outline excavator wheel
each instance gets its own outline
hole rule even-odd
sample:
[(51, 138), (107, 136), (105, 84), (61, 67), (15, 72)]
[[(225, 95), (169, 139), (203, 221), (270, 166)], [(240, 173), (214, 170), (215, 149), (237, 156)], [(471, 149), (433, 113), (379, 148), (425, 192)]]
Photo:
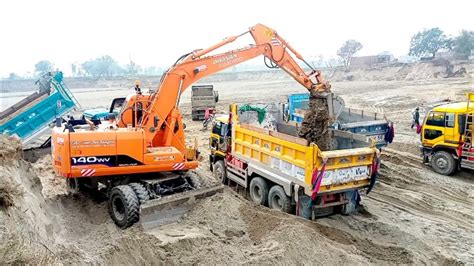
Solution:
[(146, 188), (143, 184), (139, 183), (131, 183), (128, 185), (132, 188), (136, 195), (139, 201), (140, 205), (149, 200), (150, 198), (150, 196)]
[(79, 193), (80, 191), (80, 186), (79, 182), (77, 178), (71, 178), (67, 179), (68, 192), (73, 195), (75, 195)]
[(139, 204), (139, 200), (132, 187), (127, 185), (120, 185), (112, 188), (109, 199), (109, 213), (115, 224), (123, 229), (129, 227), (135, 223), (139, 220), (139, 213), (140, 209)]
[(80, 193), (80, 192), (84, 190), (85, 185), (89, 180), (85, 178), (68, 178), (67, 181), (68, 190), (70, 194), (75, 195)]

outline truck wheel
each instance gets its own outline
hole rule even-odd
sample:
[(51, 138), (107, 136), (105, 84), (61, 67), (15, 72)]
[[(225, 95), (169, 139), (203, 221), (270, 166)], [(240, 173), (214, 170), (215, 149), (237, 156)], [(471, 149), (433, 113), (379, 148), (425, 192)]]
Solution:
[(132, 188), (136, 195), (139, 201), (140, 205), (149, 200), (150, 198), (150, 196), (146, 188), (143, 184), (139, 183), (131, 183), (128, 185)]
[(268, 197), (269, 191), (267, 182), (262, 178), (260, 177), (256, 177), (251, 180), (250, 185), (250, 196), (252, 200), (256, 203), (264, 206), (268, 206)]
[(282, 187), (278, 185), (274, 185), (270, 190), (268, 196), (268, 204), (271, 209), (274, 209), (279, 210), (286, 213), (292, 213), (292, 211), (291, 198), (287, 196)]
[(128, 227), (136, 223), (139, 219), (139, 200), (131, 186), (125, 185), (119, 185), (121, 186), (114, 187), (111, 191), (109, 201), (109, 212), (112, 218), (116, 225), (123, 229)]
[(213, 174), (215, 178), (219, 180), (224, 184), (228, 183), (227, 182), (227, 175), (223, 160), (218, 160), (220, 161), (215, 162), (213, 166)]
[(443, 151), (438, 151), (432, 156), (431, 161), (431, 165), (435, 172), (436, 172), (443, 175), (450, 175), (454, 172), (456, 168), (456, 164), (454, 159), (452, 155), (450, 153)]

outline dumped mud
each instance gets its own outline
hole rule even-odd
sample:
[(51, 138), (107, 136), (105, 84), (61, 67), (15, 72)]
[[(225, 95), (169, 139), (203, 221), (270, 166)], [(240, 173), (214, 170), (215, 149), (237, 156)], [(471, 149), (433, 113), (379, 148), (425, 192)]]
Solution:
[(309, 107), (305, 114), (302, 126), (299, 132), (299, 136), (303, 138), (318, 145), (321, 150), (326, 151), (331, 149), (331, 137), (330, 133), (328, 129), (330, 120), (329, 115), (327, 99), (313, 94), (311, 92), (309, 103)]

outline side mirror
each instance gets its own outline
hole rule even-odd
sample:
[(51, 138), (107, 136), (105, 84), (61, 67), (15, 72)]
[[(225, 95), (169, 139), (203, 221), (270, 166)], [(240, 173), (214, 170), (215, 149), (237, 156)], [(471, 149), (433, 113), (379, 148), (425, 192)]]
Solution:
[(158, 116), (154, 116), (154, 127), (156, 128), (158, 126), (159, 120)]

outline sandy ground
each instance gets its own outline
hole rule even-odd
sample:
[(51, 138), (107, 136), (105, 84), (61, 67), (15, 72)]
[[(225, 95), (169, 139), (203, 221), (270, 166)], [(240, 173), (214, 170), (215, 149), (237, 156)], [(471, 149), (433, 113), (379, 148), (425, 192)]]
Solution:
[[(6, 155), (0, 154), (0, 180), (19, 189), (12, 195), (14, 206), (0, 208), (0, 262), (143, 264), (179, 263), (194, 264), (296, 264), (327, 264), (474, 264), (473, 226), (474, 176), (473, 172), (462, 172), (450, 177), (438, 175), (421, 163), (418, 152), (419, 136), (410, 129), (411, 111), (415, 106), (424, 106), (430, 102), (447, 98), (462, 99), (464, 93), (472, 89), (472, 78), (455, 78), (450, 79), (332, 82), (332, 89), (344, 98), (347, 106), (362, 108), (385, 113), (395, 124), (395, 142), (384, 151), (380, 178), (372, 193), (363, 197), (364, 209), (351, 216), (334, 215), (314, 221), (308, 221), (255, 205), (231, 189), (226, 189), (225, 193), (202, 200), (179, 222), (144, 232), (139, 225), (126, 230), (119, 230), (109, 218), (105, 203), (82, 195), (75, 197), (66, 194), (63, 180), (54, 177), (48, 156), (33, 165), (13, 158), (16, 152), (3, 146)], [(229, 80), (212, 82), (220, 95), (219, 110), (225, 112), (230, 102), (254, 102), (283, 101), (288, 93), (305, 92), (303, 88), (282, 74), (275, 74), (274, 78), (251, 77), (246, 80)], [(215, 182), (207, 170), (208, 132), (201, 131), (201, 123), (190, 121), (190, 94), (188, 90), (182, 98), (181, 105), (187, 125), (188, 139), (196, 138), (204, 156), (197, 172), (202, 178)], [(130, 90), (113, 88), (103, 89), (74, 89), (76, 96), (85, 108), (107, 106), (113, 98), (126, 95)]]

